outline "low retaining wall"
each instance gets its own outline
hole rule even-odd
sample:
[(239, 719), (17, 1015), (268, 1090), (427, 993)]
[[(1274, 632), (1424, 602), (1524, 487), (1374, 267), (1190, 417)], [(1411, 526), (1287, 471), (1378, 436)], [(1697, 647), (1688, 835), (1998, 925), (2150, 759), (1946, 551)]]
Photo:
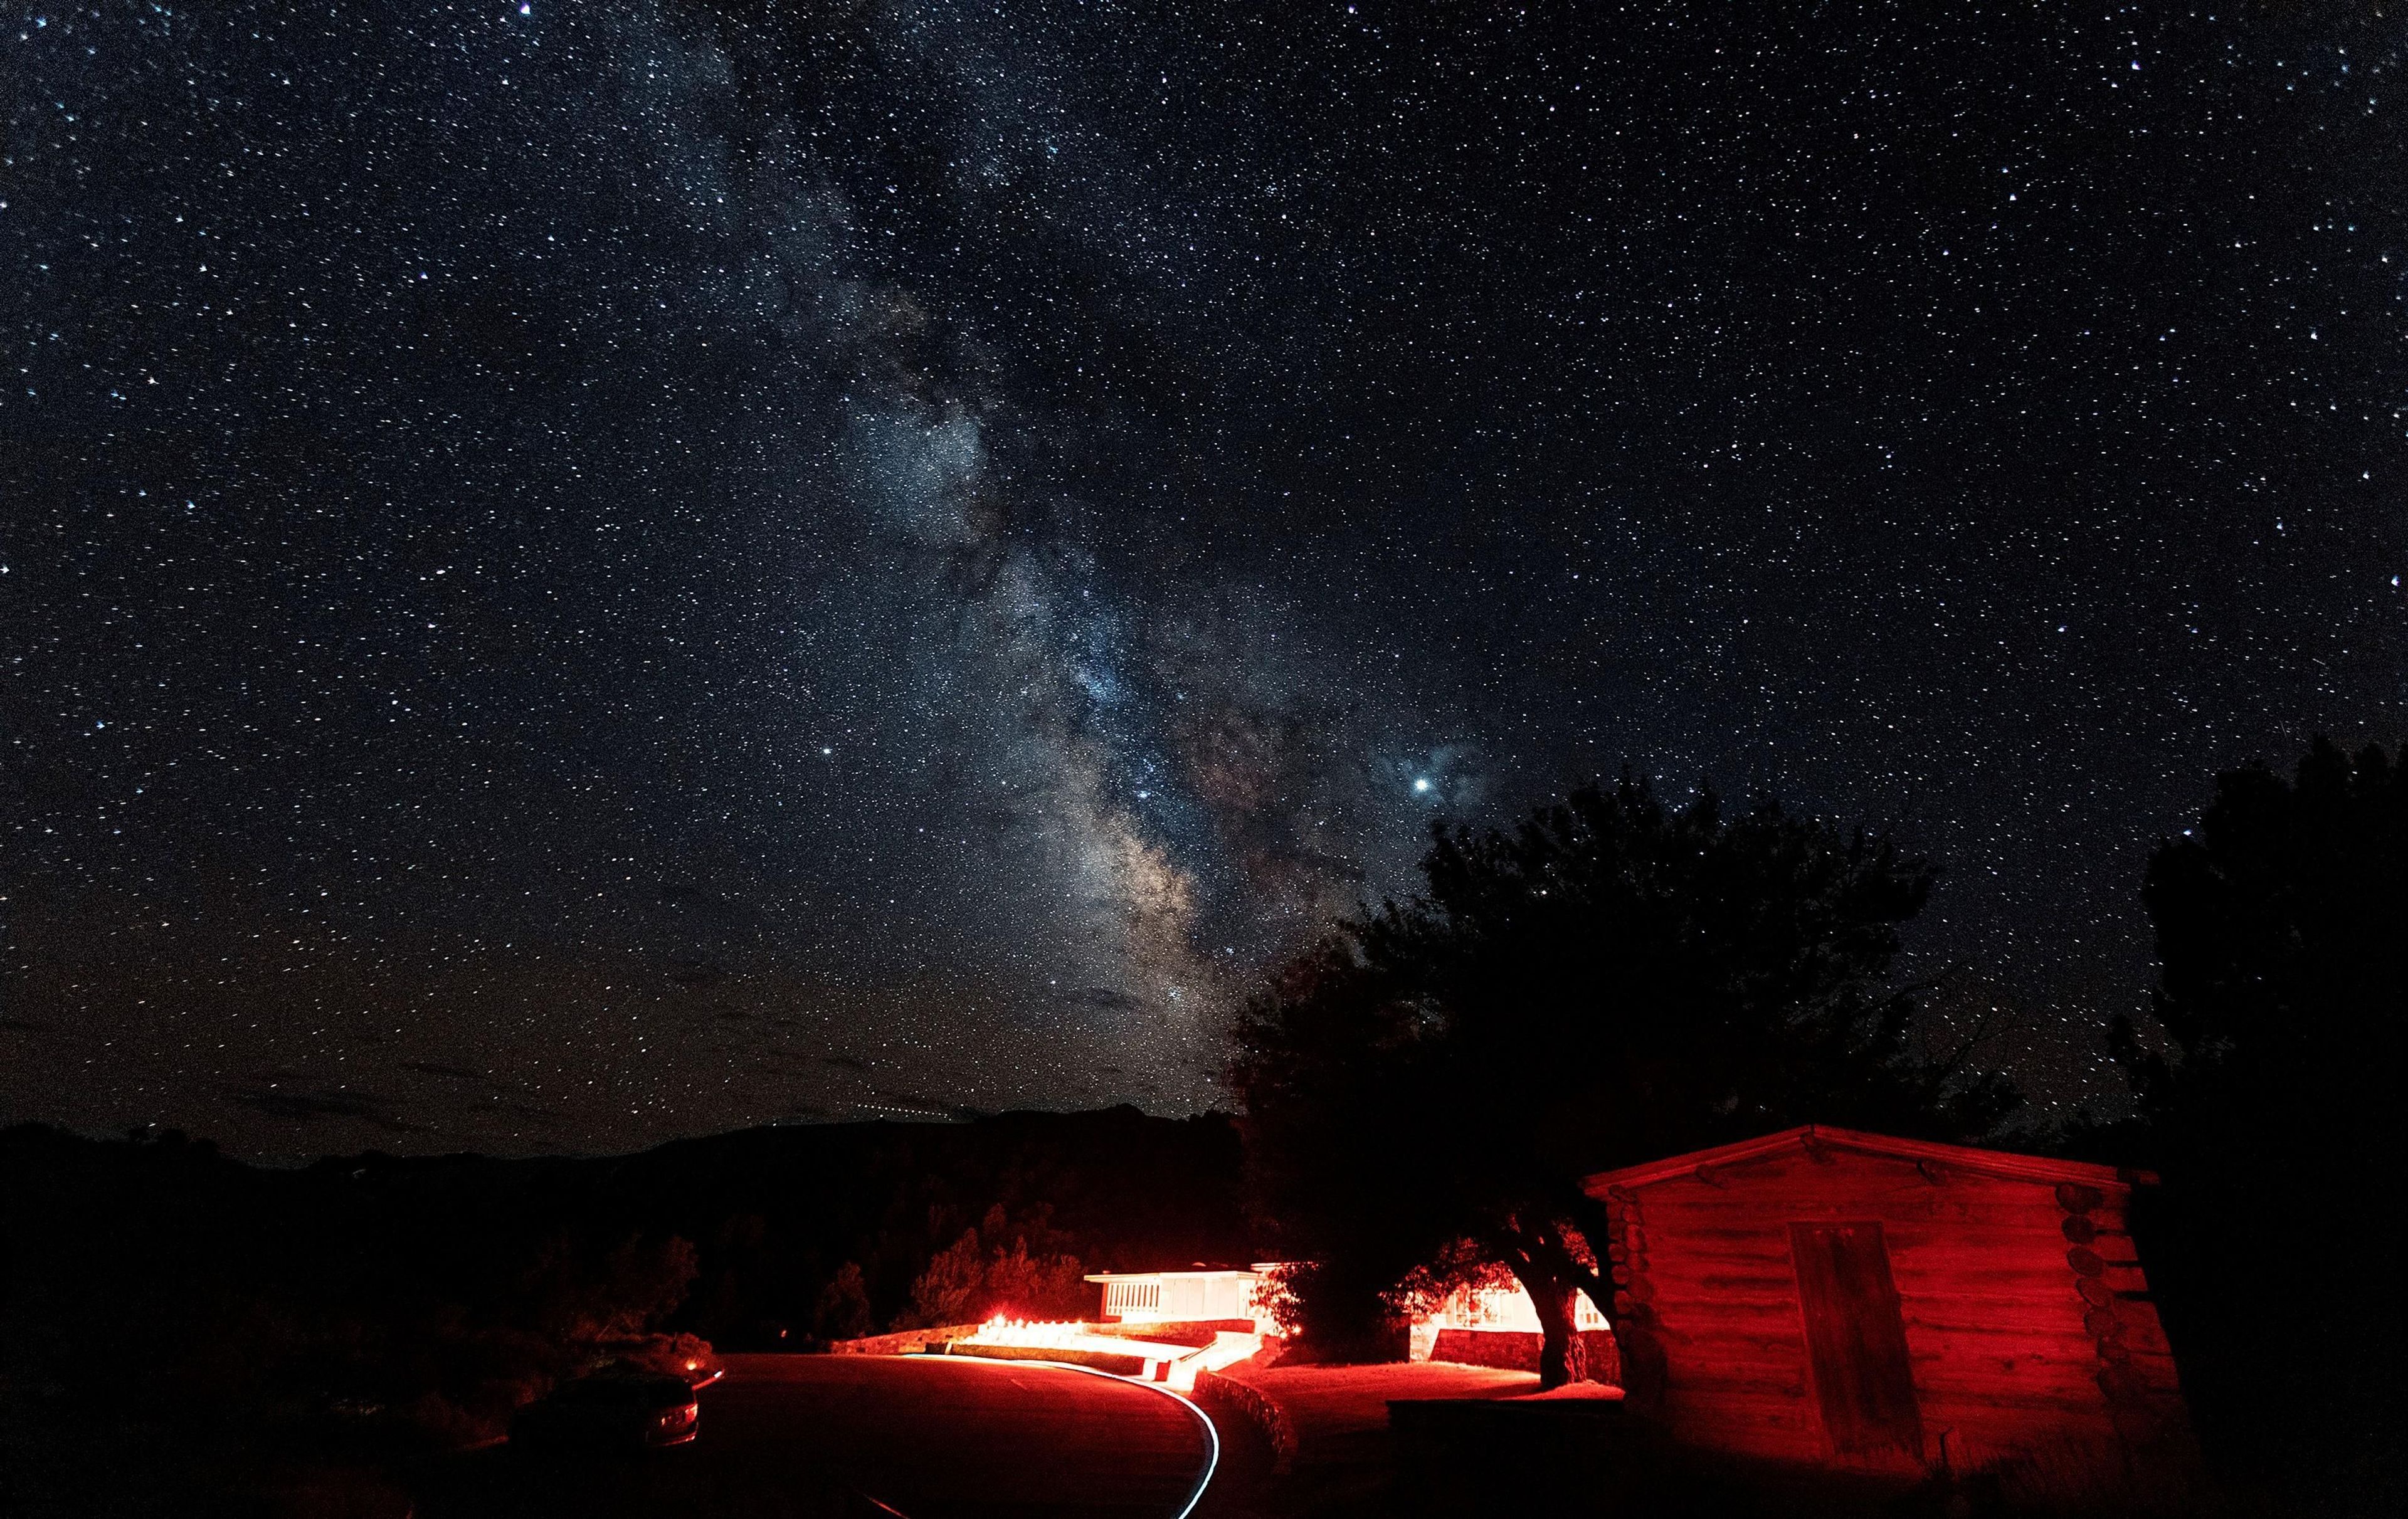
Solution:
[(1255, 1326), (1251, 1318), (1186, 1321), (1135, 1321), (1107, 1320), (1088, 1323), (1086, 1332), (1099, 1336), (1134, 1338), (1156, 1342), (1199, 1348), (1212, 1344), (1219, 1332), (1254, 1333)]
[(979, 1331), (979, 1325), (961, 1325), (919, 1329), (830, 1342), (826, 1348), (829, 1354), (898, 1355), (913, 1354), (923, 1350), (940, 1350), (953, 1341), (969, 1337)]
[[(1536, 1332), (1444, 1328), (1439, 1330), (1430, 1360), (1535, 1372), (1539, 1371), (1543, 1337)], [(1621, 1386), (1618, 1348), (1611, 1330), (1587, 1330), (1580, 1333), (1587, 1354), (1588, 1380), (1614, 1386)]]
[(1123, 1377), (1151, 1379), (1158, 1361), (1139, 1354), (1118, 1354), (1078, 1347), (1049, 1347), (972, 1343), (966, 1340), (958, 1340), (943, 1346), (944, 1354), (998, 1360), (1051, 1362), (1082, 1366)]
[(1260, 1432), (1272, 1451), (1272, 1473), (1283, 1476), (1292, 1470), (1297, 1450), (1297, 1436), (1293, 1425), (1276, 1401), (1253, 1386), (1207, 1370), (1198, 1374), (1191, 1398), (1209, 1413), (1219, 1419), (1242, 1421)]

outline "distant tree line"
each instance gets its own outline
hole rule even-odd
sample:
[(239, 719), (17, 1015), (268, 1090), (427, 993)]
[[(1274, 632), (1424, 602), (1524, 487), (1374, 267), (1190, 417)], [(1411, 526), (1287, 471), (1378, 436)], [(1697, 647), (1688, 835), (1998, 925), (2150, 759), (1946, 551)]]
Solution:
[(796, 1346), (867, 1334), (979, 1321), (998, 1312), (1046, 1319), (1093, 1314), (1097, 1297), (1087, 1271), (1239, 1263), (1252, 1257), (1240, 1194), (1240, 1148), (1234, 1123), (1224, 1114), (1168, 1121), (1121, 1108), (1083, 1113), (1008, 1113), (968, 1124), (797, 1125), (682, 1141), (637, 1156), (581, 1163), (553, 1185), (559, 1208), (677, 1232), (698, 1242), (698, 1278), (672, 1324), (729, 1346)]

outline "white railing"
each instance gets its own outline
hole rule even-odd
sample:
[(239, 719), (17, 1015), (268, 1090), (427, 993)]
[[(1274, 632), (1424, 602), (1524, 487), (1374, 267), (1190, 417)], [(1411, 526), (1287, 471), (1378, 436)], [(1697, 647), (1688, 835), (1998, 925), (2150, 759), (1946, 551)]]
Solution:
[(1107, 1283), (1103, 1311), (1108, 1315), (1118, 1317), (1159, 1311), (1162, 1288), (1159, 1282), (1120, 1281)]

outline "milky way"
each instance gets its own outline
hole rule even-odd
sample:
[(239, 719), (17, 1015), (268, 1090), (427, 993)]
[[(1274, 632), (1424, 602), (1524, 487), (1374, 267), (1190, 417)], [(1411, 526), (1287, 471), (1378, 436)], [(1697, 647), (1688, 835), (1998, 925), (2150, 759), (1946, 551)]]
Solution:
[(1489, 821), (1620, 766), (1907, 832), (1948, 871), (1911, 956), (1943, 1031), (1991, 1013), (1989, 1057), (2055, 1105), (2108, 1094), (2097, 1030), (2149, 984), (2139, 870), (2225, 766), (2401, 734), (2408, 715), (2403, 25), (2376, 6), (2043, 17), (2016, 5), (1920, 20), (1846, 7), (1311, 7), (476, 5), (14, 7), (1, 28), (0, 623), (7, 641), (0, 1119), (184, 1125), (248, 1151), (611, 1148), (751, 1123), (1133, 1100), (1165, 1112), (1210, 1105), (1230, 1007), (1317, 923), (1410, 881), (1431, 820)]

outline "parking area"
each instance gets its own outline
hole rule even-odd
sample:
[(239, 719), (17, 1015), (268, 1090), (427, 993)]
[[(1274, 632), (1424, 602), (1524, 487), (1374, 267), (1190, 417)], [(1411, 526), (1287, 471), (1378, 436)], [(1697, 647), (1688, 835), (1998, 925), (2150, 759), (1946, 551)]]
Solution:
[(502, 1515), (680, 1516), (683, 1519), (796, 1519), (896, 1512), (910, 1519), (986, 1519), (1049, 1514), (1082, 1519), (1177, 1519), (1189, 1508), (1213, 1466), (1216, 1440), (1208, 1421), (1183, 1401), (1122, 1380), (1060, 1368), (952, 1357), (730, 1355), (726, 1378), (701, 1393), (701, 1436), (691, 1445), (639, 1456), (535, 1455), (496, 1447), (431, 1469), (414, 1494), (426, 1519), (496, 1519)]

